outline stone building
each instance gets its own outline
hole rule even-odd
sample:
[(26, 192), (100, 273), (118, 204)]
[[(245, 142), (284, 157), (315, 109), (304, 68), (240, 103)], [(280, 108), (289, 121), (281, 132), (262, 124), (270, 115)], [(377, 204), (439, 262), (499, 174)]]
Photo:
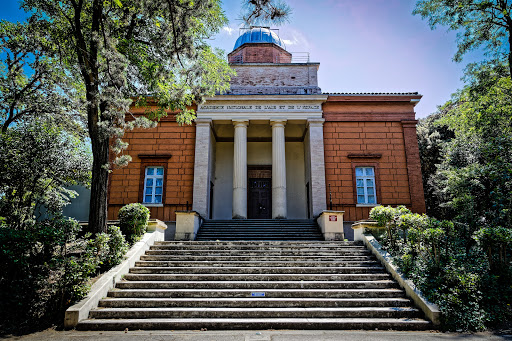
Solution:
[(414, 108), (422, 96), (416, 93), (322, 93), (316, 76), (320, 63), (310, 62), (308, 56), (292, 55), (277, 34), (268, 28), (254, 27), (241, 34), (228, 58), (230, 65), (237, 71), (228, 93), (210, 98), (197, 107), (197, 118), (192, 126), (179, 126), (172, 116), (162, 119), (156, 128), (149, 130), (136, 130), (125, 135), (133, 161), (126, 168), (115, 170), (111, 175), (109, 193), (109, 219), (116, 219), (119, 208), (128, 203), (141, 202), (150, 208), (152, 217), (168, 222), (176, 221), (176, 211), (194, 210), (204, 219), (314, 219), (326, 210), (344, 211), (344, 222), (351, 222), (367, 218), (371, 208), (377, 205), (405, 205), (415, 212), (425, 212)]

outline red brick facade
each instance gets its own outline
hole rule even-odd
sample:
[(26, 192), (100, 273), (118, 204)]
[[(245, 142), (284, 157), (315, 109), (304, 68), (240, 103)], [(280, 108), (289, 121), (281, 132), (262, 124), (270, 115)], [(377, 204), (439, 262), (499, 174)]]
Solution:
[(151, 217), (165, 221), (175, 221), (175, 211), (187, 209), (187, 201), (192, 207), (193, 178), (195, 139), (195, 125), (179, 126), (172, 115), (161, 121), (155, 129), (137, 129), (125, 134), (124, 140), (129, 143), (128, 153), (133, 159), (126, 168), (116, 169), (111, 173), (110, 182), (108, 219), (117, 219), (118, 210), (127, 203), (142, 202), (144, 173), (145, 166), (164, 166), (164, 180), (163, 207), (150, 207)]
[(253, 43), (248, 46), (246, 45), (242, 46), (231, 52), (228, 56), (228, 62), (233, 63), (291, 63), (292, 55), (284, 49), (274, 44), (266, 43)]
[(325, 120), (324, 134), (327, 196), (328, 207), (332, 201), (332, 209), (345, 211), (344, 221), (352, 221), (367, 219), (371, 208), (356, 204), (354, 168), (358, 166), (370, 166), (375, 168), (377, 203), (384, 205), (405, 205), (415, 212), (424, 213), (425, 209), (418, 147), (417, 143), (412, 99), (418, 99), (422, 96), (346, 96), (329, 96), (323, 107)]
[[(414, 116), (414, 103), (410, 101), (422, 96), (351, 96), (335, 95), (329, 97), (323, 107), (325, 121), (324, 126), (324, 140), (327, 198), (327, 208), (345, 211), (345, 221), (354, 221), (368, 218), (368, 214), (371, 208), (356, 204), (355, 181), (355, 167), (374, 167), (375, 174), (377, 203), (384, 205), (404, 205), (419, 213), (425, 212), (425, 207), (421, 171)], [(133, 159), (126, 168), (113, 170), (110, 180), (108, 219), (116, 219), (118, 211), (123, 205), (135, 202), (142, 202), (144, 186), (144, 169), (149, 166), (164, 166), (164, 182), (163, 205), (150, 207), (151, 217), (166, 221), (175, 221), (175, 211), (192, 207), (193, 195), (195, 135), (195, 126), (178, 126), (173, 116), (166, 117), (153, 129), (137, 129), (125, 134), (124, 140), (129, 143), (128, 153)]]

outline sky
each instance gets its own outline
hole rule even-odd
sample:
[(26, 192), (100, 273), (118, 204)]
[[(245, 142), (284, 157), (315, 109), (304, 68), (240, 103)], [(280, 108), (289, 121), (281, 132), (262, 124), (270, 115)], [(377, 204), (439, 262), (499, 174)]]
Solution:
[[(318, 77), (319, 85), (323, 92), (419, 92), (423, 97), (415, 109), (417, 118), (423, 118), (435, 112), (438, 105), (444, 104), (457, 89), (463, 86), (461, 79), (466, 64), (481, 58), (481, 52), (475, 52), (466, 56), (462, 63), (452, 62), (456, 49), (456, 33), (441, 27), (431, 31), (426, 20), (412, 14), (416, 0), (285, 0), (292, 9), (292, 14), (289, 21), (278, 27), (280, 38), (284, 41), (289, 52), (309, 52), (311, 62), (320, 62)], [(226, 54), (232, 51), (236, 40), (240, 34), (241, 0), (223, 0), (223, 7), (230, 22), (209, 42), (214, 46), (223, 49)], [(19, 9), (18, 0), (3, 0), (0, 19), (13, 21), (23, 20), (24, 14)]]

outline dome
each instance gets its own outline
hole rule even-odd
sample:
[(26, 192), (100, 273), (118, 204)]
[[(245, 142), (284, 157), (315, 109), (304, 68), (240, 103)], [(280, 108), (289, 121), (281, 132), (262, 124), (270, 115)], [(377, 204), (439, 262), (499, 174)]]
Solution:
[(241, 46), (246, 43), (273, 43), (285, 49), (285, 44), (274, 31), (273, 33), (269, 28), (263, 27), (252, 27), (247, 30), (238, 38), (236, 42), (233, 50), (235, 50)]

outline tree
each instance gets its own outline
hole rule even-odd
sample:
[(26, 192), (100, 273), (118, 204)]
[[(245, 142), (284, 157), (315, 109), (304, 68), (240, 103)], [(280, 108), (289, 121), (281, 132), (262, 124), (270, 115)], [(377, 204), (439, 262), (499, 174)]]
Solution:
[(424, 189), (427, 214), (435, 217), (439, 219), (446, 219), (448, 214), (439, 197), (436, 193), (437, 187), (434, 181), (434, 177), (437, 172), (439, 166), (443, 161), (445, 155), (444, 150), (445, 144), (454, 137), (453, 131), (439, 121), (446, 115), (446, 108), (437, 113), (433, 114), (426, 118), (420, 120), (417, 126), (417, 134), (422, 172), (423, 185)]
[(291, 8), (284, 2), (277, 0), (248, 0), (244, 2), (245, 11), (242, 15), (242, 19), (246, 25), (261, 24), (266, 24), (271, 23), (278, 24), (287, 20), (291, 14)]
[[(29, 21), (48, 28), (48, 37), (57, 48), (56, 56), (60, 64), (65, 66), (67, 72), (75, 76), (85, 90), (84, 99), (88, 130), (91, 142), (93, 158), (89, 228), (90, 232), (104, 232), (106, 227), (108, 174), (111, 163), (110, 148), (117, 153), (127, 146), (120, 139), (127, 128), (154, 126), (154, 121), (169, 111), (178, 112), (177, 119), (180, 123), (190, 122), (193, 117), (192, 104), (201, 102), (203, 96), (212, 96), (227, 89), (229, 77), (232, 73), (219, 51), (212, 50), (205, 41), (227, 22), (218, 0), (185, 1), (181, 0), (66, 0), (62, 1), (44, 0), (23, 0), (22, 7), (31, 14)], [(148, 115), (136, 117), (132, 120), (124, 120), (132, 104), (145, 105), (148, 97), (154, 98), (159, 106), (158, 110), (148, 111)], [(124, 164), (130, 160), (125, 156), (117, 159), (117, 163)]]
[(421, 0), (417, 2), (413, 13), (428, 19), (431, 29), (435, 28), (439, 25), (448, 26), (449, 30), (459, 31), (457, 38), (458, 49), (454, 57), (455, 61), (460, 62), (464, 54), (472, 50), (483, 46), (487, 55), (495, 60), (508, 60), (509, 74), (512, 74), (512, 56), (511, 52), (512, 42), (512, 3), (508, 0)]
[(2, 57), (0, 67), (0, 130), (4, 134), (10, 126), (37, 117), (44, 117), (52, 120), (60, 126), (65, 126), (76, 133), (80, 133), (82, 129), (81, 122), (81, 106), (77, 99), (81, 89), (59, 63), (54, 59), (55, 53), (54, 47), (46, 35), (47, 28), (40, 23), (12, 23), (5, 21), (0, 21), (0, 49)]
[(90, 154), (83, 142), (56, 125), (52, 120), (41, 118), (35, 118), (29, 121), (19, 122), (15, 129), (11, 128), (0, 134), (0, 216), (5, 218), (8, 228), (20, 230), (33, 226), (34, 222), (33, 217), (38, 207), (45, 206), (50, 213), (58, 214), (71, 197), (77, 196), (75, 192), (66, 188), (71, 185), (78, 184), (88, 184), (90, 177)]
[[(482, 227), (499, 226), (510, 226), (512, 222), (512, 199), (509, 195), (512, 191), (512, 136), (512, 79), (503, 75), (503, 68), (498, 68), (493, 72), (486, 67), (468, 76), (468, 85), (454, 95), (440, 110), (442, 114), (432, 120), (429, 127), (433, 130), (444, 131), (448, 130), (449, 134), (439, 135), (434, 147), (439, 150), (439, 156), (434, 158), (436, 163), (433, 169), (426, 166), (432, 162), (427, 153), (422, 153), (422, 164), (428, 178), (425, 193), (433, 197), (426, 201), (436, 203), (442, 209), (431, 207), (437, 217), (454, 219), (464, 224), (468, 230), (466, 234), (468, 242), (472, 242), (470, 237), (473, 232)], [(419, 137), (420, 150), (427, 149), (430, 145), (425, 138)], [(418, 136), (426, 136), (420, 127)]]

